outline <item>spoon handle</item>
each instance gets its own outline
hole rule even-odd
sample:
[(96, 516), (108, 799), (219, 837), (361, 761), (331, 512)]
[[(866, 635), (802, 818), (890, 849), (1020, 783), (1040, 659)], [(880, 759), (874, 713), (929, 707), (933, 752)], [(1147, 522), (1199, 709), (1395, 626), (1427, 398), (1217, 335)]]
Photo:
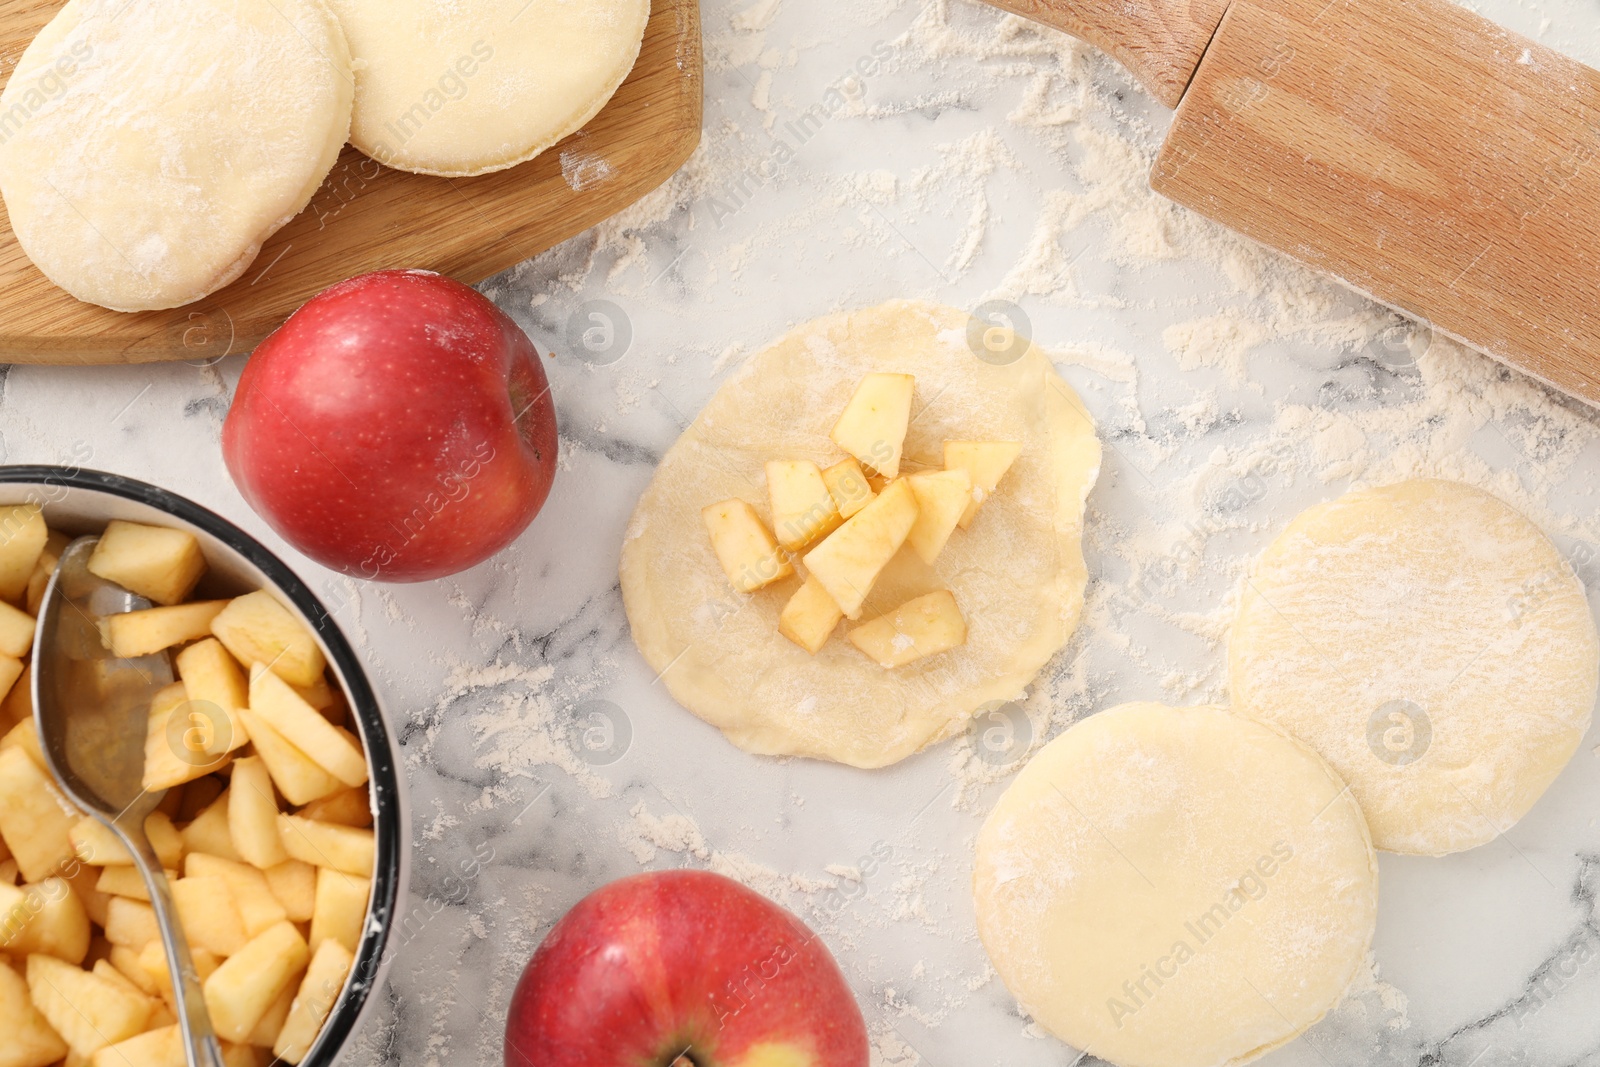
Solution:
[(146, 885), (159, 926), (173, 984), (175, 1007), (183, 1038), (188, 1067), (224, 1067), (220, 1049), (205, 1003), (200, 982), (186, 938), (183, 934), (162, 865), (142, 827), (118, 823), (112, 826), (123, 839), (133, 857)]

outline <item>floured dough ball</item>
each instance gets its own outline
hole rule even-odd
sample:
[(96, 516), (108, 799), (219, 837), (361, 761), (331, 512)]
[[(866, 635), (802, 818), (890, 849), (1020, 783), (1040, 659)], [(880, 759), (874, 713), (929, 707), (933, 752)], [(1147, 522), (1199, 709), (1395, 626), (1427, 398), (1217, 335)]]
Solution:
[(636, 62), (649, 14), (649, 0), (330, 0), (345, 28), (358, 69), (352, 142), (377, 161), (401, 170), (443, 176), (469, 176), (504, 169), (526, 161), (585, 125), (608, 101)]
[(1376, 860), (1360, 810), (1332, 769), (1307, 747), (1267, 727), (1217, 708), (1127, 704), (1089, 717), (1040, 750), (1003, 795), (978, 836), (974, 887), (980, 936), (1001, 978), (1031, 1016), (1066, 1043), (1122, 1067), (1219, 1067), (1251, 1060), (1299, 1036), (1339, 1002), (1364, 962), (1376, 926)]
[[(1017, 698), (1072, 634), (1081, 612), (1086, 575), (1081, 546), (1085, 499), (1099, 471), (1101, 451), (1092, 419), (1043, 354), (1030, 345), (1009, 365), (995, 366), (973, 355), (966, 312), (920, 302), (899, 301), (806, 324), (749, 360), (722, 386), (662, 460), (627, 529), (621, 560), (621, 587), (635, 642), (676, 699), (749, 752), (826, 758), (862, 767), (886, 766), (962, 729), (977, 709)], [(944, 588), (952, 592), (969, 629), (964, 645), (901, 667), (884, 669), (838, 633), (813, 656), (778, 633), (779, 612), (802, 583), (798, 573), (750, 594), (735, 593), (713, 549), (700, 513), (705, 506), (734, 497), (767, 512), (767, 460), (811, 460), (824, 468), (846, 457), (829, 434), (866, 373), (913, 374), (915, 385), (901, 472), (941, 467), (946, 440), (1020, 442), (1021, 453), (968, 529), (957, 532), (931, 566), (903, 549), (872, 587), (864, 619)]]
[(1346, 778), (1365, 813), (1379, 849), (1438, 856), (1487, 843), (1526, 814), (1571, 758), (1588, 727), (1600, 677), (1600, 646), (1585, 593), (1573, 570), (1537, 527), (1498, 499), (1468, 485), (1438, 480), (1415, 480), (1346, 495), (1301, 513), (1265, 552), (1243, 590), (1229, 645), (1230, 685), (1236, 710), (1279, 727), (1310, 744)]
[(351, 65), (343, 33), (321, 0), (70, 0), (25, 51), (0, 98), (0, 189), (21, 247), (46, 276), (79, 299), (122, 311), (170, 308), (198, 300), (237, 279), (255, 258), (263, 242), (307, 204), (328, 173), (348, 135), (353, 93)]

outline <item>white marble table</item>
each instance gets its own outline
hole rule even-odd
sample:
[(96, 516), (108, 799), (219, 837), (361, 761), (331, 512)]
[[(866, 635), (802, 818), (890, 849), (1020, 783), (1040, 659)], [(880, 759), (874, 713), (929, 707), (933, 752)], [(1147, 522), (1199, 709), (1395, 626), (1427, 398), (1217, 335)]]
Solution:
[[(413, 906), (382, 1003), (348, 1053), (349, 1064), (499, 1064), (502, 1015), (521, 967), (548, 926), (590, 888), (643, 867), (711, 866), (778, 896), (822, 930), (859, 994), (882, 1065), (1070, 1064), (1075, 1054), (1032, 1028), (985, 963), (967, 897), (972, 836), (1009, 776), (1011, 751), (957, 738), (881, 773), (746, 756), (669, 700), (630, 643), (615, 576), (621, 530), (659, 455), (737, 361), (801, 320), (898, 296), (922, 296), (969, 308), (990, 297), (1016, 300), (1102, 423), (1108, 461), (1091, 500), (1090, 605), (1085, 624), (1014, 727), (1014, 743), (1040, 742), (1091, 710), (1134, 697), (1196, 703), (1223, 696), (1220, 638), (1239, 571), (1297, 509), (1351, 485), (1425, 472), (1470, 479), (1514, 499), (1580, 557), (1594, 545), (1600, 419), (1480, 360), (1428, 346), (1380, 313), (1151, 199), (1138, 177), (1167, 120), (1116, 67), (1089, 51), (962, 0), (708, 0), (706, 145), (687, 170), (643, 206), (514, 270), (484, 288), (547, 349), (562, 426), (562, 468), (546, 512), (502, 557), (458, 578), (422, 586), (356, 586), (283, 549), (365, 653), (405, 746), (414, 810)], [(1264, 1063), (1288, 1065), (1600, 1063), (1600, 929), (1593, 910), (1600, 879), (1600, 762), (1592, 735), (1534, 814), (1493, 845), (1440, 861), (1384, 857), (1375, 972), (1329, 1020)], [(0, 432), (5, 462), (76, 462), (155, 481), (216, 509), (281, 549), (228, 483), (216, 442), (242, 358), (211, 366), (0, 370)], [(1484, 14), (1600, 66), (1597, 0), (1483, 0)], [(569, 324), (607, 311), (628, 341), (590, 350), (568, 344)]]

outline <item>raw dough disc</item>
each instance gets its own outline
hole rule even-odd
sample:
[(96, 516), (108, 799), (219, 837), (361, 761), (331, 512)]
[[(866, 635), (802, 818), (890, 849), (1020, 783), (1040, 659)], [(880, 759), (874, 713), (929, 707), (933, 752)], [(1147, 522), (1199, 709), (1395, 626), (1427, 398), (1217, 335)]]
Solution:
[(1338, 770), (1362, 806), (1379, 849), (1439, 856), (1485, 843), (1520, 820), (1565, 766), (1588, 727), (1600, 677), (1600, 645), (1583, 588), (1568, 564), (1537, 527), (1498, 499), (1465, 484), (1417, 479), (1382, 488), (1352, 492), (1302, 513), (1266, 551), (1243, 590), (1228, 649), (1233, 706), (1306, 741)]
[(328, 173), (348, 135), (353, 93), (351, 65), (342, 31), (320, 0), (70, 0), (26, 49), (0, 99), (6, 122), (0, 153), (0, 189), (21, 247), (46, 276), (79, 299), (124, 311), (170, 308), (200, 299), (238, 278), (255, 258), (264, 240), (306, 206)]
[(504, 169), (526, 161), (585, 125), (607, 102), (635, 64), (649, 15), (649, 0), (365, 0), (330, 0), (345, 28), (358, 69), (355, 113), (351, 137), (356, 147), (378, 161), (401, 170), (444, 176), (468, 176)]
[[(1074, 632), (1087, 578), (1080, 544), (1085, 500), (1099, 470), (1100, 448), (1092, 420), (1044, 355), (1030, 345), (1015, 362), (999, 367), (977, 359), (967, 344), (969, 317), (959, 310), (919, 302), (899, 301), (806, 324), (746, 362), (716, 394), (662, 460), (629, 525), (622, 553), (621, 586), (634, 638), (649, 663), (678, 701), (751, 753), (816, 756), (863, 767), (886, 766), (963, 727), (970, 714), (989, 702), (1015, 699)], [(700, 514), (703, 506), (737, 495), (771, 519), (763, 465), (772, 458), (810, 459), (824, 466), (845, 458), (828, 434), (864, 374), (876, 371), (915, 374), (914, 418), (905, 443), (906, 469), (940, 465), (946, 439), (1021, 441), (1023, 452), (967, 531), (958, 530), (931, 569), (903, 550), (876, 585), (863, 618), (939, 588), (951, 589), (970, 627), (967, 645), (889, 672), (868, 659), (845, 639), (847, 620), (814, 658), (777, 633), (778, 613), (801, 581), (792, 577), (748, 597), (733, 592), (714, 554)]]
[(978, 836), (974, 896), (981, 938), (999, 974), (1027, 1012), (1062, 1040), (1121, 1067), (1215, 1067), (1246, 1062), (1295, 1038), (1338, 1004), (1366, 958), (1376, 920), (1376, 861), (1361, 812), (1332, 769), (1305, 745), (1222, 709), (1129, 704), (1084, 719), (1037, 753), (1000, 800)]

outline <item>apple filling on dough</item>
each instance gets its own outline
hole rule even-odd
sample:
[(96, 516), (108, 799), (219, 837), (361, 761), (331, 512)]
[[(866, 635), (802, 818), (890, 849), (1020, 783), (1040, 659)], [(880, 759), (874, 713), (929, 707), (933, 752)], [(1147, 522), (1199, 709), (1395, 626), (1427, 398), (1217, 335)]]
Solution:
[(806, 323), (751, 357), (725, 382), (662, 458), (630, 521), (620, 559), (621, 588), (632, 636), (650, 669), (678, 702), (749, 752), (826, 758), (860, 767), (884, 767), (965, 729), (974, 715), (1021, 697), (1078, 625), (1087, 575), (1082, 553), (1084, 506), (1102, 457), (1093, 419), (1042, 351), (1030, 345), (1004, 367), (983, 361), (967, 343), (971, 315), (959, 309), (903, 299)]
[[(731, 584), (739, 593), (751, 593), (796, 573), (790, 553), (800, 553), (807, 578), (786, 603), (778, 620), (778, 632), (815, 656), (843, 618), (858, 620), (880, 575), (905, 547), (930, 566), (939, 557), (957, 527), (966, 528), (1020, 454), (1019, 442), (949, 441), (945, 445), (946, 468), (899, 476), (915, 385), (913, 374), (866, 374), (833, 429), (831, 439), (851, 455), (825, 471), (811, 460), (774, 460), (765, 465), (773, 524), (770, 531), (750, 503), (734, 497), (706, 507), (702, 513), (714, 550)], [(967, 640), (967, 625), (954, 595), (946, 588), (914, 599), (850, 631), (850, 643), (888, 670), (962, 646)], [(885, 482), (875, 494), (863, 464)]]

